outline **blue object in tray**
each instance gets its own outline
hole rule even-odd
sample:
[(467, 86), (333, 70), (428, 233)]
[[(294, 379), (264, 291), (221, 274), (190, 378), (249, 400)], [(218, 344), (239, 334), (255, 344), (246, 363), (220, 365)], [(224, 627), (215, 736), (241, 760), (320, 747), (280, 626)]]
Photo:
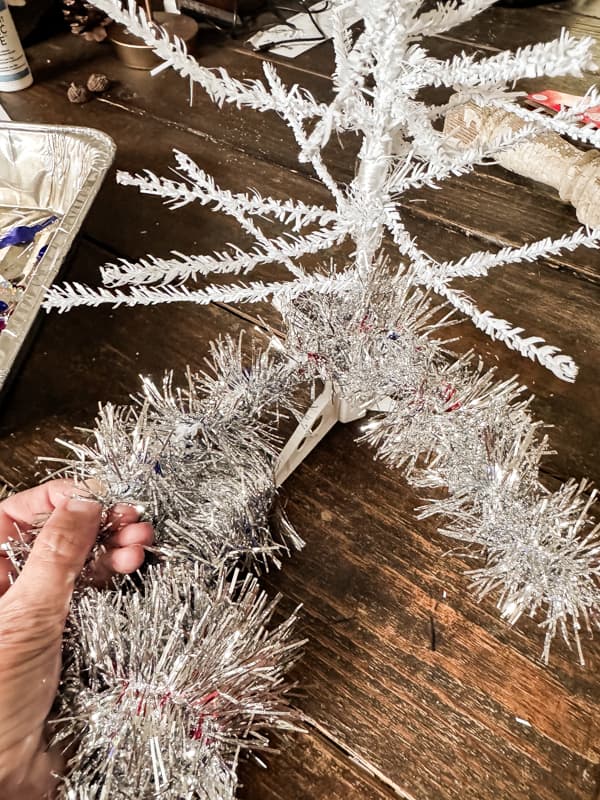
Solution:
[(57, 220), (57, 216), (52, 216), (41, 222), (30, 225), (18, 225), (14, 227), (3, 236), (0, 237), (0, 248), (12, 246), (24, 246), (33, 242), (37, 233), (52, 224)]

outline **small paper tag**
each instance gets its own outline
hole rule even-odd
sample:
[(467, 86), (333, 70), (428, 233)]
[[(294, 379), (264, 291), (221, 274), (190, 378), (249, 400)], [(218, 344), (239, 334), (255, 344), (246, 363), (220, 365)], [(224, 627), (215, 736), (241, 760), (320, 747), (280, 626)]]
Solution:
[[(584, 107), (586, 102), (585, 96), (579, 96), (548, 89), (526, 95), (526, 99), (529, 105), (540, 107), (552, 113), (577, 106)], [(600, 106), (591, 106), (591, 101), (589, 101), (589, 107), (584, 111), (576, 115), (578, 121), (584, 124), (591, 124), (600, 129)]]

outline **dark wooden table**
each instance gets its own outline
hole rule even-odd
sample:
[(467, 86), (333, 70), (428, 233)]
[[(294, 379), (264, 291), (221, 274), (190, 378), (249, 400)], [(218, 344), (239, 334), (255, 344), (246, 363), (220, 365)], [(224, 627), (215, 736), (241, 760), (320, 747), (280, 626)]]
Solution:
[[(354, 443), (356, 428), (338, 426), (288, 481), (284, 493), (288, 513), (308, 545), (267, 581), (270, 589), (282, 591), (286, 608), (303, 602), (302, 632), (310, 641), (296, 675), (303, 689), (297, 700), (308, 731), (284, 743), (283, 751), (268, 758), (269, 770), (244, 766), (242, 798), (337, 800), (372, 798), (589, 800), (600, 797), (599, 640), (584, 642), (589, 663), (582, 669), (564, 643), (556, 642), (549, 667), (539, 661), (544, 634), (528, 619), (512, 630), (500, 620), (491, 599), (477, 605), (469, 592), (468, 561), (453, 554), (431, 521), (417, 522), (412, 511), (420, 499), (396, 473), (371, 460), (371, 453)], [(323, 188), (295, 158), (295, 148), (284, 126), (268, 115), (216, 108), (198, 91), (190, 108), (186, 85), (167, 71), (155, 78), (120, 66), (106, 46), (88, 45), (66, 35), (33, 48), (29, 54), (37, 82), (29, 91), (1, 97), (13, 120), (93, 126), (112, 134), (118, 146), (116, 167), (136, 171), (146, 167), (165, 174), (173, 147), (187, 152), (225, 186), (325, 203)], [(60, 453), (54, 439), (92, 422), (99, 399), (126, 403), (140, 373), (158, 376), (165, 369), (200, 364), (210, 340), (222, 333), (251, 330), (258, 316), (277, 324), (271, 308), (182, 307), (80, 311), (46, 317), (0, 415), (0, 477), (15, 487), (36, 480), (36, 456)], [(534, 410), (555, 428), (550, 433), (557, 452), (544, 466), (548, 485), (572, 475), (598, 478), (600, 294), (597, 251), (580, 251), (541, 263), (507, 268), (471, 288), (480, 302), (575, 356), (582, 370), (575, 386), (559, 382), (542, 369), (491, 343), (464, 323), (462, 347), (474, 346), (504, 377), (518, 372), (535, 393)], [(407, 222), (433, 255), (464, 255), (478, 248), (520, 243), (574, 229), (575, 215), (553, 193), (495, 167), (447, 183), (442, 191), (417, 193), (404, 201)], [(97, 267), (117, 256), (163, 255), (172, 249), (205, 253), (228, 242), (246, 243), (230, 220), (193, 207), (172, 214), (158, 202), (117, 186), (110, 174), (86, 222), (66, 277), (98, 283)], [(486, 53), (556, 36), (562, 27), (600, 37), (594, 2), (523, 10), (493, 8), (475, 21), (427, 43), (439, 58), (461, 49)], [(283, 80), (304, 84), (320, 98), (330, 94), (331, 51), (324, 44), (291, 63), (280, 60)], [(238, 44), (204, 40), (197, 49), (202, 62), (247, 78), (261, 75), (262, 59)], [(66, 102), (66, 86), (94, 71), (107, 72), (116, 82), (107, 96), (79, 108)], [(336, 176), (350, 179), (355, 164), (352, 150), (331, 149)], [(554, 82), (576, 92), (589, 86), (589, 78)]]

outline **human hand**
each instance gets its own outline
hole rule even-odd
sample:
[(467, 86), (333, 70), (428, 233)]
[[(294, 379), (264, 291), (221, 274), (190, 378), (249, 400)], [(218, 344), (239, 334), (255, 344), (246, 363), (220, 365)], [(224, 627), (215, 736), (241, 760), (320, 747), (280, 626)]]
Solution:
[[(11, 564), (6, 557), (0, 557), (0, 797), (6, 800), (36, 800), (53, 797), (56, 782), (51, 773), (60, 771), (62, 766), (59, 754), (47, 751), (45, 735), (45, 722), (56, 694), (60, 675), (62, 637), (74, 587), (99, 532), (102, 510), (99, 503), (81, 498), (86, 493), (70, 481), (57, 480), (14, 495), (0, 503), (0, 544), (16, 537), (16, 526), (24, 532), (43, 516), (48, 516), (36, 537), (26, 563), (14, 584), (10, 585)], [(151, 524), (138, 522), (139, 513), (131, 506), (117, 506), (108, 513), (106, 549), (92, 565), (94, 581), (101, 584), (116, 572), (129, 573), (140, 567), (144, 558), (144, 547), (153, 543)]]

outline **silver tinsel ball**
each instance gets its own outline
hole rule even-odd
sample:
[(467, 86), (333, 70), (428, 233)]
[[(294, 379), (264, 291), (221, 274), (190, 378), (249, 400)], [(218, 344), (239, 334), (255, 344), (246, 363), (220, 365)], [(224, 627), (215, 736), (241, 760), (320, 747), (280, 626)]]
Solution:
[(302, 643), (292, 639), (295, 614), (276, 626), (271, 624), (277, 601), (270, 601), (252, 576), (241, 579), (235, 573), (229, 582), (222, 574), (216, 583), (205, 585), (206, 573), (197, 566), (170, 566), (164, 569), (150, 568), (141, 586), (131, 579), (121, 588), (103, 594), (90, 589), (82, 594), (71, 616), (68, 640), (70, 656), (61, 691), (62, 712), (55, 721), (55, 742), (77, 743), (76, 751), (68, 763), (66, 796), (116, 800), (147, 799), (158, 797), (218, 799), (232, 796), (235, 782), (231, 774), (241, 749), (266, 749), (269, 745), (267, 729), (296, 730), (295, 716), (286, 699), (289, 688), (282, 680), (299, 655)]

